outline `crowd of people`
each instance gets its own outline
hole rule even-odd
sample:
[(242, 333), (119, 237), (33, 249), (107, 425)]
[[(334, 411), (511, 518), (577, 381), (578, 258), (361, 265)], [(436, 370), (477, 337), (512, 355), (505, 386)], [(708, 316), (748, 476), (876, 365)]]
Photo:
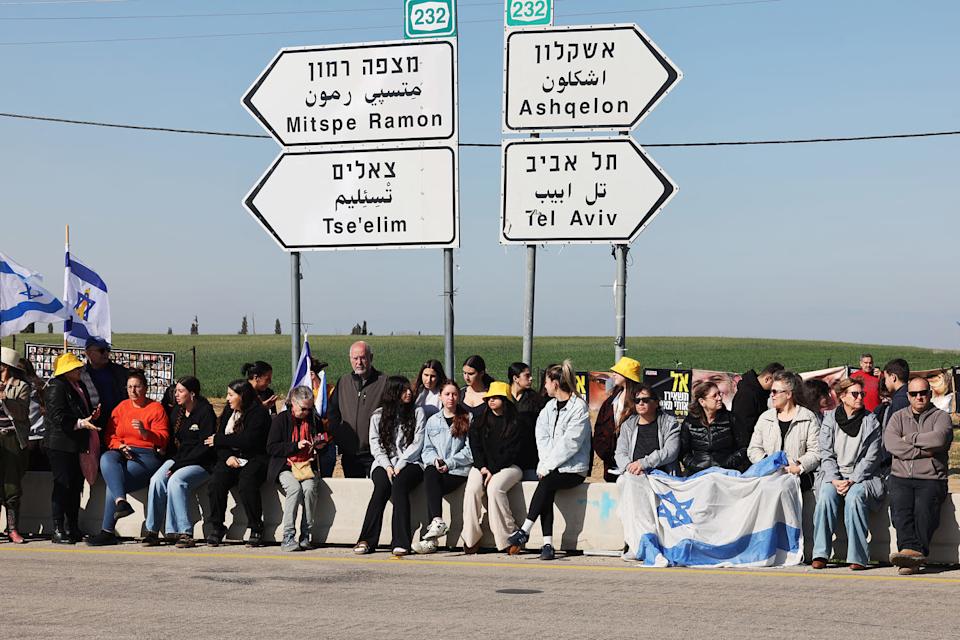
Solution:
[[(846, 562), (853, 571), (868, 567), (869, 513), (888, 502), (899, 549), (889, 557), (901, 574), (915, 573), (925, 562), (947, 492), (947, 452), (953, 439), (950, 415), (933, 405), (927, 378), (911, 376), (907, 362), (895, 358), (878, 372), (869, 353), (861, 357), (860, 370), (830, 386), (818, 380), (806, 381), (777, 362), (743, 375), (731, 404), (714, 381), (694, 384), (687, 414), (681, 421), (661, 408), (657, 390), (643, 382), (641, 363), (624, 356), (610, 369), (611, 394), (602, 402), (593, 427), (570, 361), (547, 366), (536, 391), (528, 364), (511, 363), (504, 381), (495, 380), (478, 354), (463, 361), (461, 385), (448, 376), (439, 360), (426, 360), (413, 381), (377, 371), (371, 346), (361, 340), (349, 347), (350, 372), (324, 389), (320, 375), (328, 363), (311, 360), (312, 388), (295, 387), (282, 399), (272, 388), (272, 367), (261, 361), (243, 365), (241, 377), (227, 385), (225, 407), (218, 417), (195, 376), (180, 377), (160, 402), (148, 398), (145, 374), (112, 363), (108, 343), (93, 338), (86, 344), (86, 363), (68, 352), (58, 358), (50, 381), (37, 379), (29, 362), (7, 347), (0, 356), (0, 471), (9, 542), (25, 542), (17, 527), (31, 422), (42, 412), (45, 426), (43, 446), (52, 474), (52, 542), (59, 544), (117, 545), (116, 522), (134, 512), (127, 495), (148, 488), (143, 545), (196, 546), (189, 506), (197, 491), (207, 491), (206, 545), (223, 543), (228, 494), (235, 487), (248, 524), (250, 547), (264, 544), (261, 487), (268, 482), (284, 494), (281, 549), (303, 551), (321, 544), (313, 532), (321, 483), (333, 474), (338, 459), (345, 478), (369, 478), (373, 489), (353, 552), (362, 555), (377, 551), (387, 502), (393, 505), (389, 547), (394, 555), (434, 553), (450, 528), (442, 513), (443, 495), (464, 487), (461, 539), (447, 542), (469, 554), (480, 552), (484, 518), (498, 550), (515, 554), (524, 548), (538, 519), (542, 533), (541, 560), (556, 558), (552, 537), (555, 493), (577, 487), (590, 475), (595, 453), (606, 481), (652, 472), (689, 476), (716, 467), (740, 471), (782, 450), (806, 498), (816, 500), (812, 568), (822, 570), (833, 556), (833, 533), (842, 514), (847, 534)], [(84, 480), (92, 485), (100, 473), (107, 486), (100, 531), (86, 536), (79, 527), (79, 511)], [(523, 479), (537, 483), (522, 523), (513, 514), (507, 493)], [(426, 528), (414, 542), (410, 495), (422, 483), (426, 496)]]

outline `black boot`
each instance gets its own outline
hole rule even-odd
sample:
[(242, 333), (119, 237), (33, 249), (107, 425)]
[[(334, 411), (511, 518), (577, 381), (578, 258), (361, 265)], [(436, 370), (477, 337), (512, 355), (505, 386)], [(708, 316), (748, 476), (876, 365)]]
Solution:
[(54, 527), (51, 542), (55, 544), (75, 544), (75, 542), (66, 531), (62, 520), (54, 520)]
[(78, 518), (76, 519), (70, 519), (67, 524), (66, 532), (71, 544), (81, 543), (85, 537), (79, 525)]
[(251, 528), (249, 537), (246, 543), (248, 547), (260, 547), (264, 545), (262, 534), (262, 530), (258, 528)]
[(20, 544), (24, 544), (25, 540), (18, 531), (18, 508), (7, 506), (7, 514), (8, 536), (11, 543)]

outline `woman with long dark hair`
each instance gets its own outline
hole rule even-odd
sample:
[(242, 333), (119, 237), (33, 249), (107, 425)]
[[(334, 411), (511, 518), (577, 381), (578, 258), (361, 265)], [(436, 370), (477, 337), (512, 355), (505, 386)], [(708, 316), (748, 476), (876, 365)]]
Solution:
[(440, 397), (440, 386), (447, 379), (442, 365), (437, 359), (430, 359), (423, 363), (414, 382), (413, 392), (415, 399), (415, 405), (423, 410), (426, 418), (428, 419), (442, 408)]
[(237, 485), (241, 504), (246, 513), (250, 534), (247, 546), (262, 546), (262, 501), (260, 489), (266, 478), (268, 460), (266, 444), (271, 424), (271, 418), (251, 384), (245, 380), (239, 379), (231, 382), (228, 386), (226, 394), (227, 405), (220, 417), (217, 433), (207, 438), (204, 443), (216, 450), (217, 458), (208, 486), (210, 509), (209, 525), (206, 539), (207, 545), (218, 546), (226, 534), (224, 523), (229, 490)]
[(594, 453), (601, 459), (604, 469), (604, 479), (608, 482), (615, 482), (618, 476), (612, 473), (617, 467), (615, 456), (617, 442), (622, 424), (630, 417), (636, 413), (635, 398), (642, 380), (642, 372), (641, 363), (633, 358), (621, 357), (611, 369), (611, 377), (614, 387), (610, 394), (600, 406), (594, 428), (592, 441)]
[(518, 425), (522, 433), (522, 444), (518, 464), (523, 472), (524, 480), (537, 480), (536, 471), (539, 460), (537, 449), (535, 430), (536, 420), (548, 399), (537, 392), (532, 387), (532, 377), (529, 365), (522, 362), (515, 362), (508, 366), (507, 375), (507, 380), (510, 387), (510, 392), (514, 399), (519, 421)]
[(271, 365), (264, 361), (258, 360), (252, 363), (245, 363), (241, 368), (241, 373), (246, 379), (248, 383), (252, 386), (264, 408), (272, 415), (277, 415), (276, 404), (279, 397), (270, 386), (272, 382), (273, 369)]
[(461, 388), (461, 401), (475, 419), (486, 407), (484, 396), (491, 383), (495, 380), (486, 372), (486, 363), (480, 355), (472, 355), (465, 360), (462, 366), (462, 374), (465, 385)]
[(695, 383), (691, 391), (688, 413), (681, 425), (680, 440), (680, 458), (684, 472), (688, 476), (714, 466), (743, 471), (750, 464), (746, 459), (746, 443), (738, 442), (735, 436), (738, 432), (734, 414), (726, 409), (723, 400), (723, 396), (716, 383), (708, 381)]
[(369, 430), (370, 451), (374, 459), (370, 476), (374, 486), (354, 553), (361, 555), (374, 552), (379, 541), (384, 509), (388, 501), (392, 501), (392, 541), (393, 555), (404, 556), (410, 551), (412, 531), (409, 498), (409, 492), (423, 480), (423, 472), (418, 461), (423, 442), (425, 421), (422, 409), (415, 407), (413, 393), (408, 378), (401, 376), (391, 376), (387, 379), (380, 406), (371, 416)]

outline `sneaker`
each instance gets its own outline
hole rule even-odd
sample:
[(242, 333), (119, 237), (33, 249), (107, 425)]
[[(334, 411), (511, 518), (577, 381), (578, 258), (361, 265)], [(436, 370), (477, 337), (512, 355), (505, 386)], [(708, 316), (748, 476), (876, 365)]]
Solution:
[(449, 528), (447, 524), (441, 518), (434, 518), (422, 538), (424, 540), (434, 540), (446, 534)]
[(181, 549), (188, 548), (193, 548), (197, 545), (192, 535), (184, 533), (177, 535), (176, 547)]
[(555, 559), (555, 552), (554, 547), (550, 544), (546, 544), (542, 547), (539, 559), (546, 561), (550, 561)]
[(134, 513), (134, 510), (127, 500), (121, 498), (116, 504), (114, 516), (114, 520), (116, 521), (122, 518), (130, 515)]
[(142, 545), (146, 547), (152, 547), (159, 546), (161, 542), (158, 532), (147, 531), (146, 534), (142, 540)]
[(246, 546), (251, 547), (262, 547), (264, 543), (262, 536), (262, 532), (251, 529), (249, 537), (246, 543)]
[(392, 550), (392, 554), (396, 557), (406, 556), (409, 552), (407, 548), (401, 547), (394, 547)]
[(521, 551), (529, 539), (529, 535), (520, 528), (508, 537), (509, 546), (508, 551), (509, 555), (516, 555)]
[(898, 575), (904, 576), (907, 575), (914, 575), (918, 573), (919, 569), (915, 567), (902, 566), (898, 568)]
[(86, 541), (89, 546), (101, 546), (116, 545), (120, 543), (114, 532), (106, 531), (102, 531), (99, 533), (88, 537)]
[(301, 551), (300, 545), (293, 534), (289, 534), (284, 536), (281, 546), (281, 550), (285, 552), (294, 552)]
[(299, 545), (300, 549), (304, 551), (316, 549), (320, 546), (317, 542), (310, 538), (304, 537), (299, 541)]
[(435, 540), (420, 540), (412, 544), (412, 550), (418, 554), (431, 554), (436, 552), (437, 548)]
[(927, 559), (921, 552), (910, 549), (904, 549), (891, 554), (889, 560), (894, 566), (916, 568), (923, 564)]

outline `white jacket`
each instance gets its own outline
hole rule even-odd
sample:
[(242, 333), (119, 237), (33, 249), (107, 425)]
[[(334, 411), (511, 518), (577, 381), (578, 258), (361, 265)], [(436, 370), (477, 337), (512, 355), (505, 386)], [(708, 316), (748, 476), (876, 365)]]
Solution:
[(591, 450), (591, 428), (588, 409), (585, 400), (573, 394), (563, 408), (558, 411), (556, 399), (551, 399), (541, 411), (536, 422), (535, 433), (539, 457), (538, 474), (544, 476), (555, 470), (564, 473), (575, 473), (586, 476), (589, 469)]
[(819, 465), (819, 438), (820, 421), (814, 413), (798, 405), (796, 414), (789, 427), (785, 438), (781, 438), (781, 434), (776, 409), (772, 408), (761, 414), (755, 427), (747, 452), (750, 462), (755, 463), (778, 451), (783, 451), (791, 462), (799, 462), (804, 473), (813, 472)]

